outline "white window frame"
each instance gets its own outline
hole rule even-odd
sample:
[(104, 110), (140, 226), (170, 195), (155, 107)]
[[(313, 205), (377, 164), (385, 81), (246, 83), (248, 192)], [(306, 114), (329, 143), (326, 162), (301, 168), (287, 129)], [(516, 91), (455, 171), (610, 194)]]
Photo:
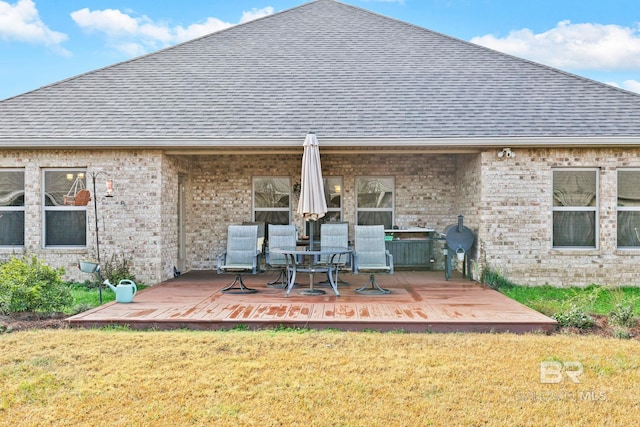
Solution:
[[(551, 204), (552, 208), (551, 223), (551, 239), (553, 250), (593, 250), (599, 248), (599, 216), (600, 168), (594, 167), (569, 167), (565, 168), (552, 168)], [(595, 189), (594, 202), (593, 206), (577, 206), (573, 205), (559, 206), (554, 203), (554, 191), (555, 187), (554, 182), (556, 172), (593, 172), (595, 175)], [(557, 212), (594, 212), (594, 246), (556, 246), (554, 236), (555, 221), (553, 216)]]
[[(6, 206), (0, 205), (0, 221), (2, 221), (2, 212), (22, 212), (23, 218), (23, 224), (25, 217), (25, 206), (24, 201), (21, 206)], [(21, 172), (23, 176), (23, 183), (22, 194), (24, 200), (25, 192), (25, 169), (21, 168), (0, 168), (0, 173), (7, 172)], [(0, 242), (0, 248), (7, 248), (24, 247), (25, 239), (25, 228), (23, 225), (22, 236), (22, 243), (13, 245), (2, 245)]]
[[(291, 223), (291, 211), (292, 195), (292, 191), (291, 176), (254, 176), (252, 179), (252, 220), (256, 222), (256, 212), (287, 212), (288, 223)], [(288, 184), (289, 198), (289, 205), (286, 207), (256, 207), (256, 185), (257, 181), (262, 179), (283, 179), (287, 180)]]
[(339, 183), (334, 185), (334, 189), (327, 189), (325, 190), (327, 194), (331, 195), (332, 191), (340, 194), (340, 207), (330, 207), (330, 200), (327, 200), (327, 207), (328, 211), (326, 215), (327, 217), (331, 217), (333, 212), (333, 214), (338, 213), (340, 217), (340, 222), (344, 221), (343, 211), (344, 201), (344, 180), (342, 176), (326, 176), (324, 178), (328, 186), (330, 180), (339, 180)]
[[(48, 172), (83, 173), (85, 177), (85, 185), (87, 182), (88, 174), (86, 168), (73, 168), (43, 168), (41, 177), (42, 181), (42, 196), (41, 200), (42, 208), (42, 245), (43, 249), (83, 249), (88, 247), (89, 233), (88, 225), (89, 221), (87, 210), (87, 206), (76, 206), (60, 204), (51, 206), (52, 205), (47, 206), (46, 199), (53, 199), (51, 195), (47, 194), (46, 181), (45, 177)], [(46, 237), (47, 235), (46, 223), (47, 217), (47, 212), (51, 212), (54, 211), (85, 211), (85, 241), (84, 245), (47, 245)], [(95, 197), (93, 193), (91, 197)]]
[[(323, 180), (327, 205), (327, 213), (317, 221), (303, 221), (304, 228), (303, 229), (305, 235), (309, 235), (311, 231), (310, 227), (314, 226), (314, 236), (320, 236), (321, 226), (324, 223), (328, 223), (332, 221), (345, 222), (343, 210), (344, 202), (344, 181), (343, 176), (323, 176)], [(340, 207), (330, 207), (331, 203), (329, 199), (332, 193), (340, 193)], [(333, 184), (334, 188), (328, 188), (330, 184), (330, 180), (335, 182)], [(335, 219), (335, 214), (338, 214), (340, 219), (338, 220)]]
[[(637, 206), (625, 206), (620, 204), (620, 172), (632, 172), (637, 173), (640, 178), (640, 168), (619, 168), (616, 173), (617, 184), (616, 195), (616, 215), (617, 229), (618, 233), (622, 230), (626, 228), (620, 221), (620, 212), (637, 212), (640, 216), (640, 201)], [(640, 249), (640, 226), (636, 229), (634, 229), (635, 236), (638, 243), (634, 245), (620, 245), (620, 241), (619, 236), (616, 236), (616, 245), (618, 249), (625, 250), (636, 250)], [(638, 185), (640, 188), (640, 181)]]
[[(355, 224), (360, 226), (359, 219), (359, 214), (362, 212), (391, 212), (391, 227), (395, 222), (395, 199), (396, 193), (395, 176), (385, 176), (367, 175), (365, 176), (355, 176), (355, 206), (356, 210), (355, 215)], [(372, 208), (363, 208), (359, 207), (359, 194), (358, 187), (361, 179), (376, 180), (391, 180), (392, 189), (391, 207), (381, 208), (376, 207)]]

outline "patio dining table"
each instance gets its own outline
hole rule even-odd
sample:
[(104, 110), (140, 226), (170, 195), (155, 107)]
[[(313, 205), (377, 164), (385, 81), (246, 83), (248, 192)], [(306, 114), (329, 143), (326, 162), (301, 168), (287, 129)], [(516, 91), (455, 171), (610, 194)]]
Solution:
[[(310, 284), (309, 289), (300, 290), (300, 293), (306, 295), (320, 295), (326, 293), (320, 289), (314, 289), (313, 284), (314, 273), (326, 273), (330, 284), (337, 297), (340, 296), (337, 285), (334, 279), (334, 271), (338, 268), (338, 264), (342, 256), (349, 256), (353, 250), (346, 247), (322, 247), (318, 248), (306, 246), (297, 246), (295, 247), (282, 247), (272, 249), (272, 252), (281, 254), (285, 256), (286, 260), (288, 276), (288, 283), (285, 296), (288, 297), (295, 283), (297, 273), (308, 273)], [(324, 263), (320, 263), (319, 259), (325, 255), (329, 262)]]

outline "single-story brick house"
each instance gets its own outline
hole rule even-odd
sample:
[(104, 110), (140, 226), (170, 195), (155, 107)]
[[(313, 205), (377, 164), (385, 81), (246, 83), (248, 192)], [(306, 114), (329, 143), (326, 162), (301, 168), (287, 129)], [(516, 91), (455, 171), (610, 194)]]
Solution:
[[(377, 222), (404, 227), (424, 226), (443, 231), (461, 215), (477, 237), (472, 256), (479, 269), (492, 268), (516, 283), (533, 285), (640, 284), (640, 95), (498, 52), (332, 0), (319, 0), (173, 47), (75, 77), (0, 102), (0, 259), (24, 250), (66, 270), (69, 278), (88, 278), (74, 267), (78, 260), (95, 255), (94, 202), (73, 204), (81, 189), (89, 188), (98, 207), (100, 249), (103, 259), (117, 252), (126, 254), (137, 277), (150, 285), (173, 276), (173, 265), (184, 271), (215, 269), (216, 256), (225, 248), (227, 225), (244, 221), (302, 222), (295, 212), (304, 136), (312, 130), (318, 137), (330, 202), (330, 216), (352, 224)], [(105, 198), (107, 179), (113, 182), (113, 197)], [(442, 255), (435, 249), (436, 266)]]

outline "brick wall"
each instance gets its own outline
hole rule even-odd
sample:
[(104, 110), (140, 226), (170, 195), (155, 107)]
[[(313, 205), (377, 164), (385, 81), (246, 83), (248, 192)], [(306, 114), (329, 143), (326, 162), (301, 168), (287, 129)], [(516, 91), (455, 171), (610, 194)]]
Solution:
[[(604, 285), (640, 285), (638, 274), (638, 250), (618, 250), (616, 242), (617, 167), (640, 167), (640, 157), (637, 151), (618, 149), (517, 149), (515, 158), (497, 158), (495, 150), (482, 154), (482, 204), (480, 210), (480, 263), (496, 270), (515, 283), (526, 285), (585, 286), (594, 283)], [(599, 210), (599, 248), (582, 250), (552, 249), (552, 169), (558, 167), (600, 167)]]
[[(620, 149), (514, 149), (515, 158), (497, 157), (494, 149), (478, 154), (321, 154), (324, 175), (343, 177), (343, 219), (353, 225), (355, 221), (355, 180), (357, 176), (395, 176), (395, 224), (401, 227), (423, 225), (442, 231), (462, 214), (466, 225), (478, 234), (477, 245), (471, 257), (479, 263), (473, 274), (477, 277), (485, 267), (493, 268), (515, 283), (533, 285), (640, 284), (637, 273), (639, 251), (616, 249), (617, 167), (640, 167), (640, 154)], [(95, 229), (93, 201), (87, 206), (88, 224), (88, 249), (42, 249), (42, 168), (86, 168), (90, 171), (104, 171), (97, 179), (100, 248), (102, 261), (114, 254), (123, 254), (132, 261), (131, 268), (138, 279), (152, 285), (172, 276), (172, 267), (177, 264), (178, 241), (178, 176), (184, 175), (186, 269), (215, 269), (217, 255), (225, 249), (227, 225), (252, 220), (252, 176), (290, 176), (293, 182), (299, 181), (302, 154), (166, 156), (155, 150), (5, 150), (0, 157), (1, 168), (24, 168), (26, 181), (25, 208), (25, 252), (37, 255), (51, 265), (65, 267), (68, 278), (82, 281), (90, 277), (74, 267), (78, 260), (95, 256)], [(600, 167), (599, 218), (599, 248), (594, 250), (552, 250), (551, 221), (551, 181), (552, 167)], [(114, 183), (114, 198), (103, 198), (106, 174)], [(292, 221), (300, 227), (303, 222), (295, 212), (298, 200), (292, 199)], [(0, 257), (21, 252), (23, 248), (0, 248)], [(435, 252), (438, 268), (443, 266), (438, 244)]]
[[(0, 160), (0, 168), (25, 168), (25, 248), (0, 248), (0, 256), (5, 257), (13, 253), (35, 254), (49, 265), (65, 268), (67, 279), (83, 281), (92, 278), (89, 274), (81, 272), (75, 267), (79, 260), (96, 257), (94, 199), (87, 206), (88, 233), (87, 237), (88, 247), (77, 249), (43, 248), (42, 225), (42, 168), (87, 168), (88, 172), (101, 172), (96, 179), (100, 252), (102, 264), (114, 255), (123, 256), (132, 261), (131, 270), (140, 281), (151, 284), (156, 283), (166, 276), (161, 272), (163, 236), (161, 227), (163, 210), (163, 169), (162, 154), (157, 151), (70, 150), (4, 151)], [(114, 193), (112, 198), (105, 198), (107, 179), (113, 179)], [(87, 187), (93, 192), (91, 177), (87, 176)]]
[[(190, 269), (215, 269), (216, 256), (225, 250), (227, 225), (252, 220), (252, 176), (290, 176), (293, 183), (300, 179), (302, 154), (296, 155), (256, 155), (246, 156), (238, 155), (208, 156), (196, 158), (190, 175), (188, 240)], [(456, 199), (455, 191), (456, 183), (451, 179), (456, 169), (456, 157), (450, 155), (398, 154), (321, 154), (322, 167), (325, 176), (341, 176), (343, 180), (343, 220), (350, 223), (352, 236), (355, 219), (355, 197), (354, 188), (356, 176), (395, 176), (395, 224), (401, 227), (415, 226), (419, 224), (441, 230), (447, 225), (455, 221), (459, 212), (451, 207)], [(292, 220), (301, 229), (303, 220), (296, 214), (297, 200), (294, 196), (292, 203)]]

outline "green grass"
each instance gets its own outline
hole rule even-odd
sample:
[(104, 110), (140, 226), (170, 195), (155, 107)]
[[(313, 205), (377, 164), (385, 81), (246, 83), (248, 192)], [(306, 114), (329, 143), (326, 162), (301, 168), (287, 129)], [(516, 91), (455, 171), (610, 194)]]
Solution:
[[(83, 283), (73, 282), (68, 283), (72, 295), (74, 299), (74, 305), (64, 312), (65, 314), (70, 315), (78, 313), (96, 307), (100, 305), (100, 292), (97, 286), (88, 281)], [(102, 303), (104, 304), (115, 300), (115, 294), (111, 289), (103, 285), (102, 292)], [(147, 286), (138, 284), (136, 289), (141, 290)]]
[(607, 316), (610, 324), (620, 329), (620, 336), (632, 336), (628, 328), (636, 327), (640, 310), (640, 288), (634, 287), (617, 287), (603, 286), (594, 284), (586, 287), (556, 287), (548, 285), (531, 287), (518, 285), (508, 280), (493, 270), (488, 270), (483, 273), (482, 282), (486, 285), (527, 306), (548, 316), (556, 319), (561, 326), (570, 326), (582, 329), (588, 329), (595, 324), (594, 316)]
[[(76, 305), (77, 306), (95, 307), (100, 304), (99, 293), (99, 289), (90, 283), (86, 282), (84, 283), (68, 283)], [(115, 300), (115, 294), (110, 289), (102, 287), (102, 297), (103, 303), (109, 302)]]
[(549, 315), (566, 308), (568, 304), (573, 304), (592, 314), (605, 315), (609, 314), (618, 303), (632, 305), (636, 314), (640, 313), (640, 288), (625, 287), (621, 288), (614, 288), (596, 285), (592, 285), (585, 288), (558, 288), (550, 286), (532, 287), (517, 286), (497, 289), (502, 293), (519, 302), (543, 313)]

